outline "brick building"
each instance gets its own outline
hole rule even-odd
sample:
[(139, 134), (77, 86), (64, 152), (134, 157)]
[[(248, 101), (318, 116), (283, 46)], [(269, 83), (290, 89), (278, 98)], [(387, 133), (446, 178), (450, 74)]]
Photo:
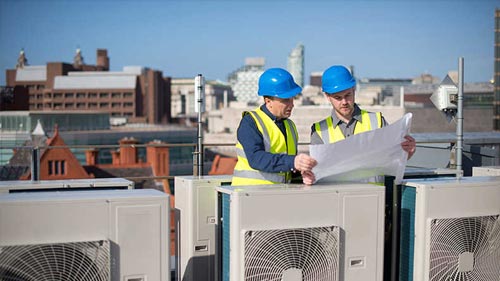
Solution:
[(29, 111), (76, 111), (88, 110), (109, 112), (112, 118), (126, 118), (127, 122), (136, 123), (165, 124), (170, 123), (171, 119), (170, 99), (171, 95), (170, 89), (171, 77), (162, 77), (162, 72), (143, 67), (125, 67), (121, 72), (109, 71), (109, 58), (105, 49), (97, 49), (97, 65), (91, 65), (85, 64), (80, 50), (77, 50), (73, 64), (58, 62), (50, 62), (45, 65), (37, 66), (29, 66), (24, 51), (20, 53), (16, 69), (10, 69), (6, 71), (6, 80), (9, 87), (21, 86), (27, 88), (29, 95)]

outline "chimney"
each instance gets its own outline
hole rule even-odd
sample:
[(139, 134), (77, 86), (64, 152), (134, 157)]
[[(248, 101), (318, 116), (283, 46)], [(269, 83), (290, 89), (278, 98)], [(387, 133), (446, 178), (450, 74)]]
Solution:
[(92, 165), (92, 166), (97, 164), (98, 154), (98, 150), (96, 149), (90, 149), (85, 151), (86, 159), (86, 164), (88, 165)]
[(109, 71), (109, 58), (107, 54), (107, 49), (97, 49), (97, 61), (96, 63), (98, 70), (103, 71)]
[(120, 159), (120, 163), (121, 165), (130, 164), (135, 164), (138, 162), (137, 159), (137, 149), (134, 144), (138, 144), (138, 141), (134, 138), (133, 137), (129, 138), (125, 137), (119, 141), (120, 147), (120, 151), (119, 155)]
[(165, 143), (158, 140), (155, 140), (148, 143), (146, 154), (147, 154), (147, 161), (152, 167), (155, 176), (169, 176), (169, 147), (160, 145)]
[(112, 165), (120, 165), (120, 153), (117, 149), (116, 151), (112, 151), (110, 152), (112, 157)]

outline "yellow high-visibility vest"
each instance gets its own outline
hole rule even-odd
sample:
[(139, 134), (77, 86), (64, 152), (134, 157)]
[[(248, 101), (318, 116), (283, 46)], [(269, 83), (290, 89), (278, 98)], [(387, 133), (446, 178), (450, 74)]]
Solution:
[[(243, 116), (249, 113), (256, 123), (258, 130), (262, 133), (265, 147), (265, 151), (275, 154), (297, 155), (298, 134), (295, 124), (289, 119), (284, 120), (284, 124), (286, 129), (286, 139), (279, 128), (269, 116), (259, 108), (252, 111), (244, 112)], [(276, 173), (270, 173), (261, 171), (251, 168), (246, 157), (243, 147), (239, 141), (236, 146), (238, 161), (234, 169), (232, 181), (232, 186), (247, 185), (260, 185), (282, 183), (288, 183), (291, 181), (292, 171)]]
[[(314, 123), (315, 131), (325, 144), (332, 143), (345, 139), (345, 137), (340, 128), (340, 126), (333, 126), (333, 119), (331, 115), (329, 117), (319, 122)], [(357, 121), (354, 130), (354, 134), (358, 134), (364, 132), (370, 131), (370, 130), (382, 127), (382, 116), (380, 112), (375, 113), (361, 110), (361, 120)]]

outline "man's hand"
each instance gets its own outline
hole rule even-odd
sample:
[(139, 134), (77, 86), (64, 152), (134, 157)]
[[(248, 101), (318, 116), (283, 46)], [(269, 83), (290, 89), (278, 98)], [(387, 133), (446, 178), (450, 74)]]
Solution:
[(408, 135), (406, 136), (405, 137), (405, 141), (401, 143), (402, 149), (408, 153), (408, 159), (410, 159), (412, 157), (416, 150), (416, 143), (414, 138)]
[(301, 172), (302, 177), (303, 181), (304, 184), (308, 185), (312, 185), (315, 181), (315, 176), (313, 172), (311, 171), (303, 171), (305, 172)]
[(296, 155), (295, 159), (294, 160), (294, 168), (302, 172), (307, 171), (311, 171), (313, 167), (317, 165), (317, 161), (313, 158), (306, 154), (301, 153), (301, 154)]

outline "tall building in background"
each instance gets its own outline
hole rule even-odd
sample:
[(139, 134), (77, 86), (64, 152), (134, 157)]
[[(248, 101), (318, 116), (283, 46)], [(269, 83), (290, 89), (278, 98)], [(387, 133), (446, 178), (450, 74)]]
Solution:
[(493, 129), (496, 131), (500, 131), (500, 9), (496, 9), (495, 14), (495, 49), (494, 54), (495, 52), (494, 71), (494, 87), (493, 116), (494, 120)]
[(245, 58), (245, 65), (234, 71), (228, 75), (228, 81), (232, 88), (235, 97), (238, 102), (245, 102), (248, 104), (256, 104), (259, 102), (258, 89), (258, 82), (260, 75), (264, 72), (265, 58), (258, 57)]
[(294, 79), (297, 84), (302, 87), (304, 86), (304, 47), (302, 44), (298, 44), (297, 47), (292, 50), (288, 57), (287, 62), (287, 68), (289, 72), (290, 72)]
[(27, 89), (29, 94), (29, 103), (28, 107), (30, 111), (94, 111), (109, 112), (112, 118), (121, 118), (133, 123), (148, 123), (152, 124), (169, 123), (171, 119), (170, 102), (170, 77), (163, 77), (162, 72), (139, 66), (124, 67), (122, 72), (109, 72), (109, 59), (106, 49), (97, 49), (97, 65), (91, 65), (85, 64), (80, 49), (77, 49), (73, 64), (58, 62), (52, 62), (45, 65), (29, 66), (24, 51), (20, 53), (15, 69), (6, 70), (7, 86), (12, 87), (23, 87)]

